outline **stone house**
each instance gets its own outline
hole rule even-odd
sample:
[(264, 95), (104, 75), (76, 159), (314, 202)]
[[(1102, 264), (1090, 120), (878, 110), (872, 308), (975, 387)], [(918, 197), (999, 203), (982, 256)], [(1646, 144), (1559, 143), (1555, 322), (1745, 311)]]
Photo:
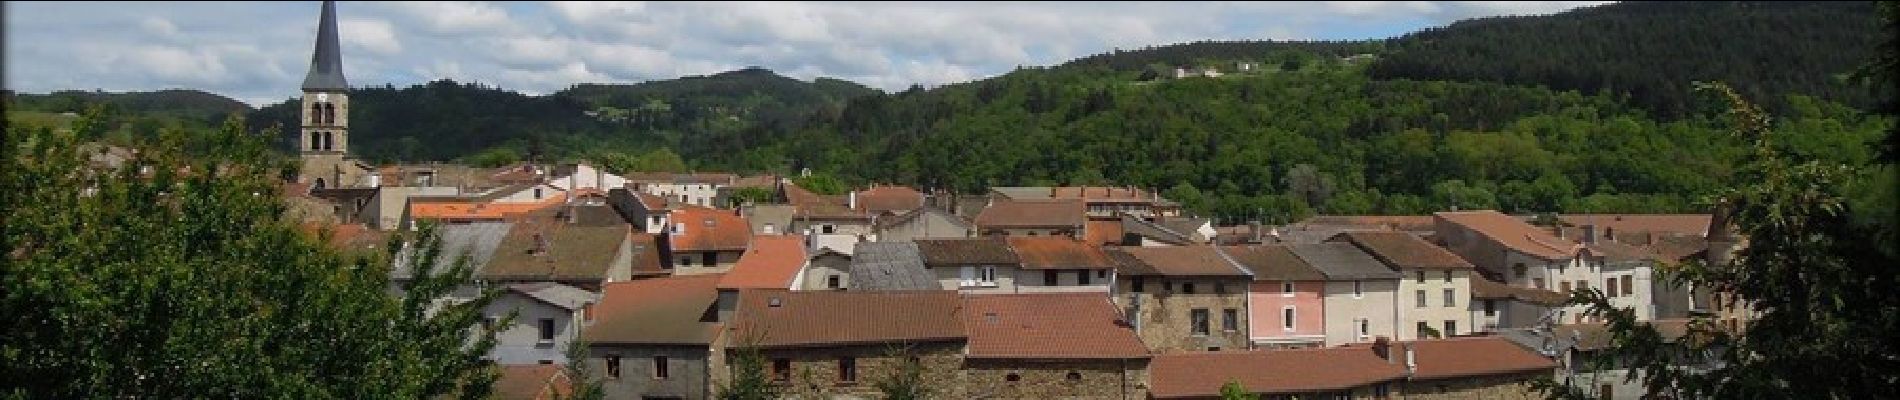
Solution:
[(1474, 266), (1448, 251), (1414, 235), (1396, 231), (1358, 231), (1341, 233), (1328, 241), (1349, 243), (1358, 247), (1404, 277), (1398, 281), (1398, 340), (1415, 340), (1424, 338), (1418, 326), (1431, 326), (1443, 337), (1466, 335), (1479, 328), (1472, 319), (1470, 282), (1476, 271)]
[(941, 289), (946, 290), (1011, 293), (1015, 292), (1021, 261), (1003, 238), (989, 237), (985, 238), (944, 239), (924, 239), (913, 241), (923, 265), (939, 283)]
[[(489, 359), (502, 365), (537, 364), (565, 365), (567, 361), (566, 351), (570, 343), (581, 331), (584, 311), (590, 308), (598, 298), (594, 293), (558, 283), (542, 282), (536, 283), (509, 284), (483, 311), (484, 325), (496, 328), (496, 344), (489, 354)], [(510, 326), (495, 327), (499, 320), (512, 313), (516, 314)]]
[(594, 307), (593, 319), (582, 332), (581, 337), (589, 344), (587, 364), (595, 379), (600, 379), (608, 399), (678, 398), (683, 399), (708, 399), (713, 397), (713, 367), (709, 365), (721, 329), (715, 313), (716, 285), (721, 278), (720, 274), (663, 277), (608, 284), (603, 290), (600, 304)]
[(1071, 238), (1046, 236), (1042, 237), (1006, 237), (1005, 241), (1010, 249), (1017, 257), (1019, 261), (1015, 270), (1004, 269), (1003, 273), (1015, 275), (1009, 281), (1013, 282), (1014, 291), (1023, 293), (1038, 292), (1108, 292), (1114, 281), (1115, 263), (1098, 247)]
[(1074, 199), (1046, 199), (1042, 200), (997, 200), (983, 210), (975, 219), (974, 223), (980, 236), (1062, 236), (1080, 240), (1086, 238), (1084, 203)]
[(973, 398), (1038, 399), (1063, 398), (1146, 398), (1145, 374), (1149, 352), (1110, 300), (1098, 294), (1082, 293), (1040, 293), (1036, 294), (975, 294), (962, 296), (963, 322), (969, 338), (963, 369), (965, 394)]
[(1299, 258), (1326, 276), (1326, 282), (1322, 293), (1325, 318), (1326, 345), (1333, 346), (1354, 343), (1370, 342), (1380, 337), (1390, 338), (1397, 336), (1398, 322), (1396, 292), (1400, 275), (1354, 245), (1346, 243), (1289, 244), (1287, 248)]
[(1247, 289), (1253, 279), (1247, 271), (1213, 246), (1176, 246), (1172, 247), (1114, 247), (1106, 251), (1117, 263), (1116, 282), (1112, 297), (1148, 347), (1160, 353), (1228, 349), (1243, 349), (1248, 346)]
[(1247, 297), (1250, 348), (1300, 348), (1324, 346), (1326, 340), (1324, 301), (1325, 275), (1294, 254), (1284, 245), (1255, 245), (1251, 246), (1221, 246), (1222, 251), (1251, 272), (1253, 281), (1248, 284)]
[(939, 389), (938, 394), (946, 398), (965, 398), (959, 378), (967, 336), (962, 325), (961, 302), (955, 291), (885, 292), (748, 290), (740, 292), (731, 323), (725, 333), (724, 345), (728, 358), (736, 351), (757, 351), (766, 361), (767, 373), (787, 396), (849, 397), (878, 395), (874, 384), (895, 374), (905, 363), (916, 362), (924, 370), (923, 381)]
[(668, 262), (673, 274), (680, 275), (723, 272), (730, 269), (740, 258), (752, 238), (751, 227), (734, 212), (694, 206), (685, 206), (670, 213), (668, 219), (671, 223), (670, 227), (660, 238), (663, 259)]
[(656, 195), (624, 188), (614, 188), (608, 190), (608, 201), (625, 219), (633, 224), (637, 229), (650, 234), (664, 234), (670, 225), (669, 220), (672, 211), (676, 208), (674, 203)]

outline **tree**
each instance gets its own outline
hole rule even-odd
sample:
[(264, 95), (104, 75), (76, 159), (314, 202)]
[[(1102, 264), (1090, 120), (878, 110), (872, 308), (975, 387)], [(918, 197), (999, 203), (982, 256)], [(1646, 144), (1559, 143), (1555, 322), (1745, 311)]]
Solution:
[(1220, 388), (1220, 398), (1223, 400), (1257, 400), (1261, 397), (1257, 394), (1249, 392), (1245, 387), (1236, 380), (1230, 380)]
[(729, 206), (735, 208), (748, 202), (757, 203), (769, 203), (774, 201), (776, 196), (775, 192), (771, 189), (755, 187), (734, 188), (728, 197), (730, 202)]
[(833, 175), (821, 173), (813, 173), (809, 175), (798, 177), (792, 179), (793, 184), (819, 195), (839, 195), (844, 193), (849, 190), (843, 182)]
[(899, 347), (886, 352), (888, 356), (900, 360), (897, 369), (874, 383), (875, 387), (883, 394), (887, 400), (918, 400), (931, 398), (936, 391), (931, 382), (927, 382), (924, 375), (925, 369), (919, 356), (906, 347)]
[(564, 396), (556, 394), (558, 399), (584, 400), (601, 400), (605, 398), (605, 394), (602, 381), (597, 379), (587, 361), (589, 357), (589, 346), (587, 342), (578, 338), (569, 342), (569, 347), (564, 351), (568, 361), (564, 371), (572, 383), (572, 390)]
[(1331, 175), (1320, 171), (1314, 166), (1310, 164), (1299, 164), (1289, 170), (1282, 180), (1290, 195), (1315, 208), (1323, 207), (1332, 195), (1336, 186)]
[(731, 376), (730, 381), (719, 386), (718, 397), (725, 400), (764, 400), (778, 398), (778, 388), (772, 384), (766, 370), (766, 360), (756, 346), (746, 345), (732, 351)]
[[(1650, 395), (1678, 398), (1900, 398), (1900, 361), (1891, 356), (1900, 352), (1900, 314), (1900, 299), (1890, 293), (1900, 281), (1900, 251), (1893, 208), (1893, 164), (1859, 168), (1817, 161), (1793, 162), (1782, 154), (1766, 114), (1728, 86), (1717, 84), (1703, 87), (1730, 102), (1735, 134), (1750, 143), (1754, 151), (1738, 170), (1742, 184), (1724, 191), (1712, 201), (1719, 215), (1731, 220), (1746, 243), (1726, 265), (1691, 262), (1665, 269), (1664, 281), (1726, 294), (1722, 307), (1745, 307), (1757, 317), (1737, 331), (1721, 327), (1706, 316), (1694, 317), (1683, 340), (1665, 341), (1654, 327), (1637, 322), (1631, 310), (1612, 307), (1600, 291), (1578, 292), (1569, 302), (1588, 306), (1587, 313), (1606, 319), (1612, 342), (1607, 355), (1640, 372), (1642, 383)], [(1554, 398), (1586, 398), (1580, 390), (1546, 381), (1540, 385)], [(1705, 369), (1680, 368), (1683, 359), (1706, 362)], [(1885, 196), (1855, 197), (1850, 194), (1866, 191), (1886, 192)]]
[[(276, 133), (245, 134), (242, 119), (229, 119), (215, 133), (166, 135), (133, 145), (139, 154), (116, 167), (94, 164), (75, 133), (98, 129), (98, 120), (82, 117), (71, 132), (6, 128), (0, 198), (8, 216), (0, 250), (0, 318), (10, 322), (0, 329), (0, 397), (33, 398), (263, 398), (425, 398), (451, 395), (484, 397), (496, 375), (482, 358), (493, 345), (493, 332), (476, 328), (493, 291), (467, 302), (438, 302), (473, 272), (465, 261), (438, 267), (431, 258), (412, 266), (419, 276), (399, 298), (389, 295), (392, 254), (362, 256), (341, 254), (282, 220), (275, 156), (268, 148)], [(441, 252), (440, 240), (425, 231), (407, 243), (429, 255)], [(210, 156), (196, 158), (177, 149), (203, 148)], [(404, 247), (397, 236), (389, 248)]]

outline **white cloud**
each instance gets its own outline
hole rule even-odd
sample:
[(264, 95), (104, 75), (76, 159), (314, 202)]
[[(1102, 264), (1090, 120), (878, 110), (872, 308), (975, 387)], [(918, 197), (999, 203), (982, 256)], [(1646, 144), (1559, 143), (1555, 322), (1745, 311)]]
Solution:
[(340, 38), (343, 43), (368, 51), (374, 54), (387, 56), (402, 52), (402, 46), (396, 35), (395, 30), (388, 21), (377, 19), (341, 19), (338, 24)]
[(162, 37), (174, 37), (179, 34), (179, 30), (176, 25), (166, 19), (153, 16), (144, 18), (140, 23), (141, 28), (150, 34)]

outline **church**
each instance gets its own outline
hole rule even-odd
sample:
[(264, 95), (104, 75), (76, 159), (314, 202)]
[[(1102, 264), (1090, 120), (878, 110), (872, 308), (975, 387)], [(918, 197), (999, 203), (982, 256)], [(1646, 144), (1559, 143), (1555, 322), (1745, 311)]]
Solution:
[(348, 83), (343, 73), (334, 1), (325, 1), (322, 6), (316, 43), (308, 73), (302, 83), (301, 113), (298, 145), (300, 166), (297, 181), (314, 189), (379, 186), (378, 176), (371, 167), (350, 156), (348, 151), (349, 117)]

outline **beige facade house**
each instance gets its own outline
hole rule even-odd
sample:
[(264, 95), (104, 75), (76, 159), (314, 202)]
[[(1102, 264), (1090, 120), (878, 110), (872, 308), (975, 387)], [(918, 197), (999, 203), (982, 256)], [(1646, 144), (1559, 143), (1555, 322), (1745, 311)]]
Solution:
[(943, 290), (955, 290), (967, 292), (1016, 293), (1018, 280), (1022, 276), (1021, 261), (1003, 238), (963, 238), (959, 239), (921, 239), (913, 242), (923, 265)]
[(1327, 277), (1322, 294), (1325, 317), (1326, 345), (1333, 346), (1354, 343), (1367, 343), (1382, 337), (1389, 339), (1398, 336), (1399, 325), (1397, 295), (1399, 274), (1354, 245), (1345, 243), (1288, 244), (1290, 251)]
[(654, 172), (652, 173), (633, 173), (624, 177), (627, 186), (634, 190), (677, 201), (684, 205), (692, 205), (704, 207), (719, 207), (716, 203), (721, 188), (733, 184), (737, 179), (736, 175), (725, 173), (676, 173)]
[(1176, 246), (1172, 247), (1113, 247), (1106, 251), (1117, 263), (1116, 285), (1112, 296), (1148, 347), (1159, 353), (1249, 348), (1247, 296), (1251, 275), (1232, 259), (1212, 246)]
[(1416, 236), (1407, 233), (1394, 231), (1362, 231), (1341, 233), (1329, 241), (1348, 243), (1358, 247), (1401, 275), (1397, 290), (1398, 340), (1418, 340), (1428, 337), (1421, 334), (1420, 326), (1432, 327), (1440, 338), (1466, 335), (1479, 329), (1470, 312), (1472, 294), (1470, 283), (1476, 273), (1476, 268), (1456, 255)]

